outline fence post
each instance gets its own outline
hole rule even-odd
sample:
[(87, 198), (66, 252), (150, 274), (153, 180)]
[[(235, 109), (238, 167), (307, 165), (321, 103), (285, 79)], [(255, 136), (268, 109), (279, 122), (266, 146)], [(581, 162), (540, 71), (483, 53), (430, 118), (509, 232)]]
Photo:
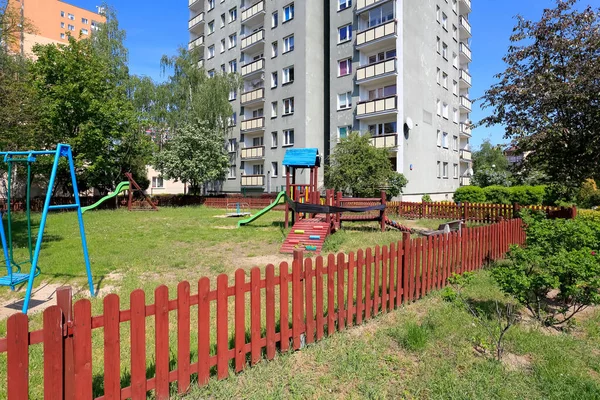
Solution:
[(422, 199), (420, 209), (420, 219), (423, 219), (425, 214), (425, 203)]
[(572, 205), (571, 209), (571, 213), (570, 218), (572, 219), (576, 219), (577, 215), (577, 207), (574, 205)]
[(411, 255), (409, 250), (410, 246), (410, 233), (406, 232), (403, 232), (402, 245), (403, 249), (402, 266), (403, 270), (402, 274), (403, 280), (402, 287), (403, 285), (403, 295), (402, 297), (404, 305), (408, 302), (409, 288), (410, 285), (409, 280), (409, 263)]
[(302, 347), (303, 339), (301, 336), (304, 329), (304, 302), (303, 279), (304, 259), (302, 250), (294, 250), (293, 256), (294, 260), (292, 264), (292, 326), (293, 346), (294, 350), (298, 350)]
[[(380, 221), (381, 231), (384, 232), (385, 230), (385, 220), (386, 218), (385, 213), (386, 209), (384, 207), (384, 209), (380, 211)], [(381, 191), (381, 204), (385, 206), (386, 206), (386, 193), (385, 191)]]
[(64, 396), (65, 400), (75, 399), (74, 383), (75, 383), (74, 367), (73, 338), (69, 331), (73, 323), (72, 290), (71, 286), (62, 286), (57, 289), (57, 304), (62, 311), (64, 320), (63, 323), (64, 328), (63, 335), (63, 381), (62, 383)]
[(468, 207), (468, 201), (467, 203), (466, 201), (462, 203), (463, 211), (463, 219), (465, 223), (467, 222), (469, 218)]
[(514, 204), (513, 202), (513, 213), (512, 218), (519, 218), (520, 207), (519, 204), (515, 202)]
[[(336, 197), (336, 202), (335, 206), (339, 207), (343, 206), (341, 205), (343, 196), (341, 191), (338, 191)], [(342, 214), (337, 212), (336, 217), (338, 224), (337, 228), (340, 229), (341, 229), (342, 222), (341, 219)]]

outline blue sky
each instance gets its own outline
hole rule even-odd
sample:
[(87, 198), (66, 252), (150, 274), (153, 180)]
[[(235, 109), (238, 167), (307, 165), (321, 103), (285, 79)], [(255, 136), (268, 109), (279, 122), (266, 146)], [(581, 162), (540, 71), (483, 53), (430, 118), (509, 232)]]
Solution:
[[(144, 0), (112, 0), (111, 4), (117, 9), (121, 27), (127, 31), (126, 45), (129, 49), (131, 73), (139, 75), (147, 75), (156, 80), (162, 80), (159, 62), (163, 54), (174, 54), (178, 46), (186, 45), (188, 38), (187, 22), (189, 17), (187, 0)], [(538, 20), (544, 8), (553, 7), (556, 0), (472, 0), (473, 11), (470, 16), (473, 34), (471, 46), (474, 61), (471, 65), (471, 73), (473, 80), (473, 86), (471, 90), (471, 98), (475, 100), (481, 97), (487, 88), (495, 82), (494, 75), (504, 70), (503, 58), (509, 45), (509, 37), (516, 22), (514, 16), (519, 14), (528, 19)], [(490, 138), (493, 143), (504, 143), (502, 125), (490, 128), (480, 127), (473, 132), (472, 144), (476, 147), (486, 138)], [(84, 8), (93, 9), (100, 4), (100, 0), (67, 0), (68, 2)], [(475, 123), (488, 114), (490, 110), (481, 110), (476, 101), (471, 118)], [(580, 0), (580, 6), (590, 5), (600, 8), (600, 0)], [(407, 1), (422, 1), (420, 0), (403, 0)]]

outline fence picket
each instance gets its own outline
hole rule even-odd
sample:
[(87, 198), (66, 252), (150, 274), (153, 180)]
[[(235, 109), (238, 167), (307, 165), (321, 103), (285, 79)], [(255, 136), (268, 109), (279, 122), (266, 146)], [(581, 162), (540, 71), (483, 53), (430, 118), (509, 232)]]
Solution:
[(396, 290), (395, 286), (396, 284), (395, 275), (397, 255), (396, 246), (393, 242), (389, 249), (389, 259), (390, 257), (389, 266), (389, 301), (388, 308), (390, 311), (394, 309), (396, 294)]
[(191, 362), (190, 355), (190, 334), (191, 330), (190, 321), (190, 284), (186, 281), (178, 283), (177, 292), (177, 351), (178, 393), (182, 394), (187, 392), (190, 385), (190, 366)]
[(229, 348), (228, 338), (228, 297), (227, 293), (228, 285), (228, 276), (224, 274), (220, 274), (217, 278), (217, 309), (216, 313), (217, 325), (217, 376), (219, 380), (226, 378), (228, 374)]
[(75, 399), (92, 400), (92, 361), (91, 318), (91, 305), (90, 301), (86, 299), (78, 300), (74, 305), (73, 332), (74, 358), (75, 382)]
[(245, 293), (246, 273), (242, 268), (235, 271), (235, 343), (235, 368), (236, 372), (240, 372), (245, 368), (246, 362), (246, 354), (245, 350), (246, 338), (246, 329), (245, 325), (246, 313), (246, 298)]
[(335, 257), (332, 253), (328, 255), (327, 270), (327, 318), (328, 336), (331, 336), (335, 331), (335, 311), (334, 309), (335, 305), (334, 301), (335, 291), (334, 284), (335, 264)]
[(169, 295), (167, 286), (162, 285), (155, 289), (155, 365), (156, 369), (155, 376), (155, 386), (157, 399), (169, 399), (169, 365), (170, 361), (169, 342)]
[(261, 355), (261, 300), (260, 285), (261, 273), (260, 268), (255, 267), (251, 269), (251, 364), (254, 365), (260, 361)]
[(131, 312), (130, 331), (130, 340), (131, 352), (130, 356), (131, 368), (131, 391), (133, 400), (142, 400), (146, 398), (147, 387), (146, 370), (146, 326), (145, 303), (145, 294), (143, 290), (137, 289), (130, 294), (130, 308)]
[(315, 273), (315, 282), (316, 318), (316, 340), (322, 340), (324, 333), (324, 317), (323, 313), (324, 307), (323, 279), (323, 259), (320, 255), (316, 258)]
[(379, 313), (379, 306), (381, 301), (380, 296), (380, 283), (381, 279), (380, 275), (381, 267), (381, 249), (379, 245), (375, 245), (374, 264), (374, 277), (373, 284), (374, 282), (373, 289), (373, 310), (372, 315), (375, 316)]
[(7, 352), (7, 379), (8, 399), (11, 400), (29, 399), (28, 391), (29, 379), (29, 321), (26, 314), (18, 313), (8, 318), (7, 325), (7, 339), (9, 344)]
[(276, 350), (275, 327), (275, 287), (274, 264), (268, 264), (265, 271), (266, 279), (266, 354), (268, 360), (272, 360), (275, 356)]
[(104, 313), (104, 397), (108, 400), (120, 399), (121, 390), (120, 381), (120, 312), (119, 297), (115, 294), (109, 294), (103, 299)]
[(314, 271), (312, 267), (312, 258), (308, 258), (304, 260), (305, 286), (305, 302), (306, 328), (305, 332), (306, 338), (306, 343), (309, 344), (314, 343), (315, 331), (314, 302), (313, 301), (314, 297), (313, 283)]
[(210, 288), (210, 281), (208, 277), (204, 277), (198, 281), (198, 384), (201, 386), (208, 384), (209, 379), (210, 367), (210, 302), (209, 298)]
[(63, 316), (62, 311), (59, 306), (52, 306), (43, 311), (43, 329), (44, 379), (44, 400), (63, 400), (63, 384), (64, 380), (63, 369)]
[(346, 311), (344, 303), (345, 297), (344, 293), (345, 273), (345, 253), (338, 253), (337, 260), (337, 306), (338, 326), (338, 330), (341, 331), (345, 329), (345, 317)]
[(382, 279), (381, 287), (381, 312), (384, 313), (386, 312), (387, 304), (388, 291), (387, 282), (388, 275), (387, 274), (387, 266), (389, 263), (389, 255), (387, 246), (382, 246), (381, 265), (381, 281)]
[(404, 232), (403, 235), (403, 240), (402, 271), (402, 278), (403, 282), (402, 286), (403, 292), (403, 302), (405, 305), (408, 301), (409, 289), (409, 269), (410, 261), (409, 263), (410, 251), (410, 233)]
[(282, 262), (280, 265), (280, 349), (283, 353), (289, 349), (289, 339), (290, 338), (289, 331), (289, 267), (287, 262)]
[(363, 250), (360, 248), (357, 252), (357, 256), (356, 267), (357, 271), (356, 276), (357, 276), (356, 281), (356, 324), (358, 325), (362, 324), (363, 318), (364, 303), (363, 302), (363, 273), (364, 259)]
[(347, 284), (347, 309), (346, 322), (348, 327), (353, 326), (354, 312), (355, 309), (354, 304), (354, 281), (355, 261), (355, 257), (353, 252), (349, 252), (348, 257), (348, 275)]
[(371, 268), (373, 260), (372, 251), (369, 247), (366, 251), (365, 264), (365, 313), (364, 320), (369, 320), (371, 317), (372, 304), (371, 299)]

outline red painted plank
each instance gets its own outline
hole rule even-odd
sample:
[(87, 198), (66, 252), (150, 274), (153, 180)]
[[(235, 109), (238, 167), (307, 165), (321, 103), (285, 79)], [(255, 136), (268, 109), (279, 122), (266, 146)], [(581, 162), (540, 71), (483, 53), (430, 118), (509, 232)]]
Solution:
[(416, 252), (415, 257), (415, 264), (414, 268), (415, 274), (415, 299), (420, 298), (421, 292), (421, 260), (422, 244), (422, 240), (423, 239), (419, 238), (415, 240), (415, 248), (414, 246)]
[(394, 243), (390, 244), (389, 253), (390, 260), (389, 265), (389, 303), (388, 308), (391, 312), (394, 308), (396, 293), (395, 286), (396, 282), (395, 280), (396, 260), (397, 254), (396, 247)]
[(92, 399), (92, 367), (91, 312), (91, 305), (90, 301), (86, 299), (78, 300), (74, 305), (73, 334), (74, 358), (75, 380), (75, 398), (84, 400), (87, 399)]
[(59, 306), (52, 306), (43, 311), (43, 333), (44, 337), (43, 342), (44, 366), (44, 400), (63, 400), (63, 381), (64, 377), (63, 372), (63, 315)]
[(387, 246), (383, 246), (382, 249), (381, 263), (382, 265), (381, 275), (382, 279), (381, 294), (382, 292), (381, 299), (381, 309), (382, 313), (385, 313), (387, 308), (388, 289), (387, 282), (388, 275), (387, 274), (387, 267), (389, 263), (389, 255)]
[(209, 298), (210, 288), (210, 281), (208, 277), (204, 277), (198, 281), (198, 384), (201, 386), (208, 384), (210, 367), (210, 302)]
[(190, 356), (190, 336), (191, 332), (190, 317), (190, 284), (186, 281), (178, 283), (177, 292), (177, 299), (178, 303), (177, 314), (177, 355), (178, 393), (182, 394), (188, 391), (190, 384), (190, 377), (191, 373), (190, 368), (191, 361)]
[(260, 283), (261, 275), (260, 268), (255, 267), (251, 269), (251, 362), (253, 366), (260, 361), (261, 355), (261, 304)]
[(302, 329), (302, 322), (303, 318), (302, 313), (302, 309), (300, 301), (302, 296), (301, 279), (301, 267), (300, 260), (302, 260), (302, 256), (295, 252), (294, 259), (292, 263), (292, 325), (293, 347), (294, 350), (299, 350), (301, 345), (300, 336)]
[(363, 292), (364, 294), (363, 285), (363, 275), (364, 259), (363, 250), (361, 249), (357, 251), (357, 255), (356, 266), (357, 270), (356, 277), (357, 275), (356, 292), (356, 324), (359, 325), (362, 323), (363, 317), (363, 312), (365, 308), (363, 300)]
[(109, 294), (103, 299), (104, 331), (104, 398), (108, 400), (116, 400), (120, 399), (120, 329), (119, 315), (120, 311), (119, 298), (116, 294)]
[(28, 399), (29, 357), (28, 353), (29, 339), (28, 318), (26, 314), (18, 313), (8, 318), (7, 325), (7, 340), (9, 344), (7, 351), (7, 391), (9, 400)]
[(312, 267), (312, 259), (304, 259), (304, 280), (305, 284), (306, 328), (306, 342), (310, 344), (310, 343), (314, 343), (315, 331), (314, 294), (313, 283), (314, 271)]
[(428, 293), (432, 290), (433, 284), (433, 271), (432, 273), (433, 268), (434, 252), (433, 241), (433, 237), (429, 236), (427, 239), (427, 252), (426, 273), (427, 271), (426, 278), (426, 292)]
[(280, 265), (280, 339), (280, 348), (283, 353), (289, 349), (289, 274), (289, 267), (287, 262), (282, 262)]
[(402, 284), (403, 294), (402, 298), (405, 305), (408, 301), (409, 297), (409, 270), (410, 264), (409, 260), (410, 256), (410, 248), (411, 242), (410, 237), (410, 233), (405, 232), (403, 235), (403, 245), (402, 268), (402, 278), (403, 282)]
[(316, 340), (322, 339), (324, 335), (324, 319), (323, 312), (324, 308), (323, 269), (323, 258), (320, 256), (316, 258), (315, 273), (315, 288), (316, 310)]
[(365, 314), (364, 319), (367, 320), (371, 318), (372, 307), (371, 294), (371, 269), (373, 261), (372, 249), (368, 248), (366, 252), (365, 263)]
[[(63, 347), (64, 345), (64, 359), (63, 371), (64, 379), (61, 383), (64, 391), (63, 395), (65, 400), (75, 400), (76, 398), (74, 392), (75, 388), (73, 341), (73, 336), (64, 337)], [(57, 304), (61, 309), (63, 313), (63, 324), (72, 324), (73, 319), (72, 288), (68, 286), (64, 286), (57, 289)]]
[(268, 264), (265, 271), (266, 277), (266, 355), (268, 360), (272, 360), (275, 356), (276, 351), (275, 330), (275, 287), (274, 268), (273, 264)]
[(331, 336), (335, 331), (335, 302), (334, 304), (335, 296), (335, 276), (334, 276), (336, 267), (335, 262), (335, 257), (332, 253), (328, 255), (327, 276), (327, 318), (328, 336)]
[(131, 319), (130, 323), (131, 369), (131, 394), (133, 400), (141, 400), (146, 399), (147, 386), (146, 371), (146, 327), (145, 304), (145, 294), (143, 290), (138, 289), (133, 291), (130, 295), (130, 299)]
[(345, 274), (345, 253), (338, 253), (337, 258), (336, 272), (337, 276), (337, 306), (338, 326), (338, 330), (342, 331), (345, 327), (345, 323), (344, 319), (346, 314), (344, 302), (345, 298), (344, 292)]
[(228, 298), (227, 294), (228, 276), (225, 274), (220, 274), (217, 278), (217, 376), (219, 380), (226, 378), (228, 375), (229, 346), (228, 339)]
[(397, 245), (396, 270), (396, 308), (400, 307), (404, 293), (403, 284), (404, 280), (403, 275), (403, 265), (404, 245), (403, 241), (399, 241)]
[(155, 319), (155, 355), (156, 373), (155, 371), (156, 385), (155, 389), (157, 399), (169, 399), (169, 364), (170, 360), (169, 341), (169, 295), (167, 286), (161, 285), (155, 289), (155, 304), (156, 308)]
[(354, 281), (355, 261), (355, 257), (353, 252), (349, 252), (348, 257), (348, 268), (347, 291), (347, 309), (346, 322), (349, 327), (353, 325), (353, 317), (355, 308), (354, 304)]
[(381, 268), (381, 249), (378, 245), (375, 247), (374, 262), (374, 279), (373, 290), (374, 294), (373, 299), (373, 316), (377, 315), (379, 311), (379, 306), (381, 302), (380, 293), (380, 288), (381, 278), (380, 274)]
[(235, 368), (236, 372), (240, 372), (244, 369), (246, 362), (245, 356), (246, 356), (244, 349), (246, 342), (245, 317), (246, 313), (245, 308), (246, 301), (244, 288), (246, 279), (245, 271), (242, 269), (235, 270)]

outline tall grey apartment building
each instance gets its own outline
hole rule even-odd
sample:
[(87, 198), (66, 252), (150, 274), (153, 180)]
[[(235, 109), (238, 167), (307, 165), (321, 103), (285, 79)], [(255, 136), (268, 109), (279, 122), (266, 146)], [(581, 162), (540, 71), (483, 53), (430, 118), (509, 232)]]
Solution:
[[(351, 131), (370, 132), (372, 146), (387, 148), (393, 165), (410, 180), (403, 196), (403, 200), (418, 200), (427, 193), (435, 200), (449, 199), (456, 188), (470, 183), (471, 164), (469, 115), (471, 108), (469, 97), (471, 78), (469, 73), (471, 28), (468, 19), (471, 8), (471, 0), (206, 0), (190, 0), (189, 48), (199, 47), (203, 57), (199, 62), (209, 73), (238, 72), (244, 80), (242, 91), (229, 94), (234, 113), (227, 145), (230, 156), (230, 171), (221, 189), (233, 192), (254, 190), (274, 193), (285, 185), (285, 172), (281, 164), (287, 147), (317, 147), (326, 160), (337, 143)], [(308, 175), (299, 175), (301, 180), (309, 180)]]

